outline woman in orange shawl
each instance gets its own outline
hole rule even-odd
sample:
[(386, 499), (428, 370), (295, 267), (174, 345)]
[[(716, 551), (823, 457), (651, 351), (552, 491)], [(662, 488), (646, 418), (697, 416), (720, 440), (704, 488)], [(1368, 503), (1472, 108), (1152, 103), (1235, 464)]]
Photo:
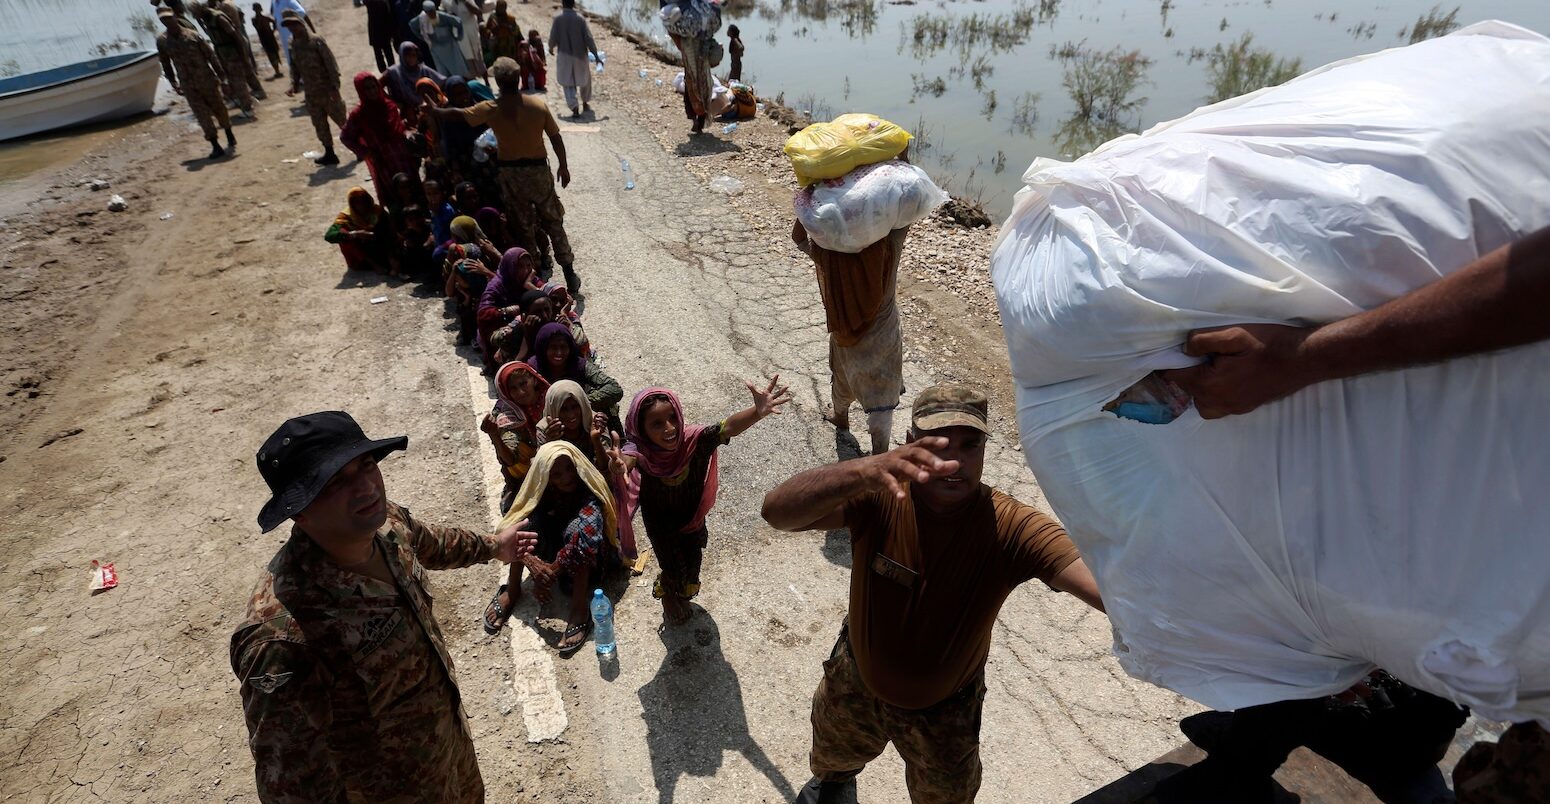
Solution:
[(337, 215), (335, 221), (325, 232), (324, 239), (339, 246), (349, 270), (374, 270), (394, 276), (398, 276), (398, 264), (392, 248), (393, 239), (387, 216), (363, 187), (353, 187), (347, 195), (347, 207)]

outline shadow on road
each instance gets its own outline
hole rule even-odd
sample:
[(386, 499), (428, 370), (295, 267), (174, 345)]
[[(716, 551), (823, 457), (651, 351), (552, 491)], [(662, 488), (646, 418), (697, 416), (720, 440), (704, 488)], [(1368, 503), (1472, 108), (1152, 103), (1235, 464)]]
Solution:
[(348, 162), (333, 166), (320, 166), (312, 173), (308, 180), (308, 186), (317, 187), (341, 179), (350, 178), (354, 168), (358, 163), (359, 159), (352, 159)]
[(749, 733), (740, 685), (736, 674), (722, 653), (719, 630), (713, 618), (701, 608), (693, 605), (694, 615), (684, 626), (662, 628), (659, 633), (667, 652), (655, 677), (638, 691), (647, 728), (648, 747), (660, 804), (675, 802), (675, 790), (680, 776), (714, 777), (722, 765), (724, 751), (738, 751), (771, 783), (785, 801), (794, 798), (795, 790)]

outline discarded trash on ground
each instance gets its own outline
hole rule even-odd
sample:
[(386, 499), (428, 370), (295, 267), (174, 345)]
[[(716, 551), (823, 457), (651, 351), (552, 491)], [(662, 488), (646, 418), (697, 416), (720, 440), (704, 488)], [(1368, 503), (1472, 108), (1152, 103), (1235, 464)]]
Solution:
[(118, 585), (117, 575), (113, 563), (101, 563), (94, 559), (91, 564), (92, 578), (90, 584), (91, 593), (96, 594), (114, 588)]
[(170, 220), (175, 216), (173, 212), (168, 211), (163, 213), (158, 218), (163, 221)]
[(730, 196), (738, 195), (744, 190), (744, 184), (739, 180), (730, 176), (723, 175), (715, 178), (710, 181), (710, 187), (715, 190)]
[(290, 164), (294, 164), (299, 162), (300, 160), (296, 158), (291, 158), (287, 159), (283, 159), (281, 163)]
[(378, 296), (370, 299), (370, 304), (374, 304), (373, 305), (388, 302), (390, 297), (386, 296)]
[[(310, 159), (315, 159), (321, 157), (322, 153), (314, 150), (310, 150), (303, 153), (301, 158)], [(285, 160), (294, 162), (298, 160)]]
[(127, 203), (123, 197), (117, 194), (113, 194), (110, 199), (108, 205), (108, 210), (117, 212), (127, 210)]
[(84, 182), (84, 185), (92, 191), (98, 191), (108, 189), (111, 185), (109, 181), (101, 179), (95, 179)]

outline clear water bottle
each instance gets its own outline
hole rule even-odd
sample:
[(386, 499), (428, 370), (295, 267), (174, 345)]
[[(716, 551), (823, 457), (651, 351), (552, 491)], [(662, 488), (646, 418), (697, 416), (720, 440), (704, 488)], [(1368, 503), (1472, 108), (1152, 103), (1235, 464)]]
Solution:
[(722, 133), (727, 135), (731, 134), (737, 130), (738, 126), (737, 122), (734, 122), (727, 125), (722, 128)]
[(590, 607), (594, 625), (593, 637), (598, 655), (610, 655), (615, 649), (615, 638), (613, 608), (602, 589), (595, 589)]
[(635, 188), (635, 183), (630, 165), (627, 159), (621, 158), (620, 163), (625, 182), (624, 189), (631, 190)]

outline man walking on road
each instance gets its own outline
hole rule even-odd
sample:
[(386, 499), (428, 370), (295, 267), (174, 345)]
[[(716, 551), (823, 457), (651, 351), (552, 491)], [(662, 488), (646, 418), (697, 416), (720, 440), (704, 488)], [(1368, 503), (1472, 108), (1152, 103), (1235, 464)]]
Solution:
[(897, 273), (908, 228), (891, 231), (888, 236), (855, 254), (831, 251), (811, 242), (800, 220), (794, 223), (792, 237), (797, 246), (814, 260), (829, 335), (829, 355), (831, 370), (831, 407), (824, 417), (841, 430), (849, 429), (849, 408), (858, 401), (866, 414), (872, 454), (881, 454), (889, 449), (894, 413), (903, 392), (903, 361), (902, 330), (896, 298)]
[(419, 522), (405, 509), (388, 500), (377, 461), (408, 443), (405, 437), (369, 441), (349, 414), (332, 410), (287, 420), (264, 444), (256, 456), (259, 469), (274, 495), (257, 517), (267, 533), (288, 518), (295, 522), (288, 541), (277, 552), (250, 600), (245, 621), (232, 636), (230, 652), (233, 669), (239, 679), (260, 800), (267, 802), (417, 801), (483, 802), (484, 790), (451, 659), (425, 591), (425, 569), (455, 569), (498, 559), (509, 564), (532, 551), (537, 537), (514, 526), (492, 536)]
[(980, 482), (989, 428), (985, 395), (967, 386), (948, 385), (923, 389), (914, 405), (909, 443), (892, 451), (809, 470), (782, 483), (764, 498), (763, 516), (773, 527), (785, 531), (850, 529), (852, 560), (849, 611), (812, 702), (813, 743), (809, 759), (814, 778), (802, 789), (798, 803), (854, 801), (855, 776), (892, 741), (905, 763), (907, 786), (914, 804), (972, 803), (980, 783), (979, 735), (985, 671), (993, 625), (1004, 601), (1017, 586), (1035, 577), (1102, 610), (1096, 582), (1063, 529), (1048, 516)]
[(291, 33), (292, 85), (286, 94), (293, 97), (299, 86), (304, 96), (304, 103), (325, 153), (313, 161), (320, 166), (338, 165), (339, 161), (333, 146), (334, 141), (329, 119), (342, 128), (348, 117), (340, 93), (340, 76), (335, 58), (325, 40), (321, 36), (310, 31), (302, 16), (294, 10), (286, 10), (281, 17), (282, 25)]
[[(541, 228), (550, 239), (554, 259), (561, 265), (568, 290), (572, 293), (579, 291), (581, 282), (573, 267), (574, 256), (563, 225), (564, 209), (555, 189), (555, 178), (562, 188), (568, 186), (570, 178), (565, 148), (558, 125), (541, 95), (523, 95), (520, 88), (521, 70), (514, 60), (502, 56), (490, 69), (500, 93), (496, 101), (485, 101), (464, 109), (427, 107), (427, 112), (443, 119), (460, 119), (471, 125), (488, 125), (495, 133), (498, 149), (497, 157), (498, 177), (508, 217), (515, 227), (520, 246), (536, 254), (536, 229)], [(544, 141), (546, 135), (559, 163), (556, 172), (550, 175)]]
[(217, 123), (225, 131), (227, 147), (235, 148), (236, 143), (220, 86), (225, 77), (218, 58), (209, 43), (192, 32), (171, 8), (158, 10), (158, 16), (166, 31), (157, 36), (157, 49), (163, 72), (175, 92), (183, 95), (212, 149), (208, 159), (223, 157), (226, 153), (217, 140)]
[(588, 53), (601, 60), (587, 22), (575, 9), (575, 0), (562, 0), (562, 11), (553, 19), (549, 40), (549, 51), (552, 56), (558, 51), (556, 64), (557, 78), (562, 87), (566, 103), (573, 117), (578, 117), (584, 112), (590, 112), (592, 74), (587, 57)]

